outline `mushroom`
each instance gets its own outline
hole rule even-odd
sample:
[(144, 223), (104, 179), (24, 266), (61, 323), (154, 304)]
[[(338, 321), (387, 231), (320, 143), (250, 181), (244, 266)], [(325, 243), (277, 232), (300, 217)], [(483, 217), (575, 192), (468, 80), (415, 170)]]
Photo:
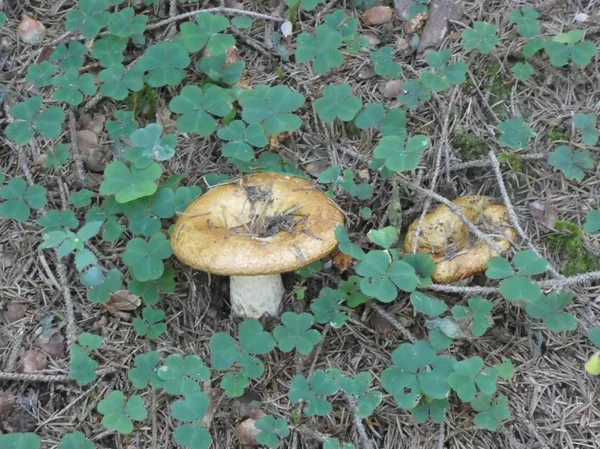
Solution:
[[(469, 230), (458, 216), (452, 212), (448, 206), (442, 204), (437, 206), (425, 215), (417, 245), (417, 251), (429, 253), (436, 264), (436, 269), (432, 277), (433, 281), (439, 283), (451, 283), (485, 271), (488, 263), (491, 258), (501, 255), (482, 241), (470, 236)], [(465, 217), (483, 230), (487, 230), (495, 236), (490, 238), (499, 246), (503, 253), (509, 249), (512, 241), (517, 236), (515, 230), (510, 226), (508, 218), (508, 211), (504, 205), (496, 203), (491, 197), (476, 195), (467, 195), (456, 199), (452, 202), (460, 207)], [(415, 237), (419, 219), (415, 219), (409, 226), (405, 241), (405, 252), (412, 252)]]
[(284, 293), (281, 273), (297, 270), (329, 254), (337, 245), (335, 230), (338, 224), (343, 224), (343, 215), (333, 202), (311, 181), (296, 176), (271, 173), (255, 173), (217, 186), (191, 203), (178, 218), (173, 229), (171, 243), (174, 255), (185, 264), (206, 272), (230, 277), (230, 293), (231, 309), (235, 315), (246, 318), (258, 318), (265, 313), (272, 316), (278, 315)]

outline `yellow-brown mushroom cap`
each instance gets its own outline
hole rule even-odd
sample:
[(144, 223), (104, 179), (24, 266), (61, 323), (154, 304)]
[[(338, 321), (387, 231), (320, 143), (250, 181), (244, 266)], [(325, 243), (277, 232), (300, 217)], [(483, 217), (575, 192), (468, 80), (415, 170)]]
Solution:
[[(448, 283), (457, 281), (485, 271), (488, 263), (491, 258), (502, 255), (488, 246), (486, 242), (477, 240), (476, 237), (470, 237), (468, 227), (445, 205), (438, 205), (425, 216), (417, 246), (417, 251), (429, 253), (436, 264), (436, 269), (432, 277), (433, 281), (439, 283)], [(491, 198), (483, 196), (469, 195), (452, 201), (460, 208), (467, 219), (479, 227), (482, 231), (487, 233), (503, 252), (509, 249), (512, 240), (516, 237), (516, 233), (509, 223), (508, 212), (504, 205), (494, 203)], [(412, 252), (413, 244), (419, 219), (409, 225), (405, 241), (405, 252)]]
[(239, 180), (217, 186), (194, 201), (177, 219), (171, 237), (171, 245), (175, 256), (184, 263), (199, 270), (221, 275), (249, 276), (282, 273), (296, 270), (329, 254), (337, 245), (335, 234), (336, 225), (343, 224), (343, 215), (335, 205), (313, 182), (296, 176), (271, 173), (259, 173), (244, 176)]

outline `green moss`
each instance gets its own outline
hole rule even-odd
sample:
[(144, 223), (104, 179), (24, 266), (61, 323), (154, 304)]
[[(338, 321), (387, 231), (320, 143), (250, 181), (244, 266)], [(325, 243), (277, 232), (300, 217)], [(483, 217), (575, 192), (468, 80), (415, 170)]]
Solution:
[(156, 100), (156, 91), (146, 84), (140, 92), (131, 92), (127, 98), (124, 101), (129, 111), (133, 112), (135, 117), (139, 117), (141, 115), (148, 119), (154, 119), (157, 111)]
[(479, 159), (485, 156), (488, 152), (487, 146), (483, 138), (474, 135), (468, 132), (460, 132), (455, 134), (453, 142), (453, 146), (460, 151), (464, 159), (471, 160)]
[(506, 152), (498, 155), (498, 160), (501, 162), (510, 164), (511, 168), (512, 168), (513, 172), (522, 172), (523, 166), (521, 158), (517, 154), (513, 153)]
[(492, 108), (500, 120), (505, 120), (510, 118), (510, 112), (507, 105), (505, 103), (510, 99), (511, 85), (510, 83), (506, 83), (499, 68), (493, 66), (489, 66), (486, 71), (485, 78), (485, 87), (492, 95), (490, 103), (500, 103)]
[(553, 127), (548, 131), (547, 135), (548, 139), (553, 142), (558, 141), (567, 141), (569, 138), (567, 132), (558, 127)]
[(563, 262), (562, 273), (567, 276), (571, 276), (577, 274), (598, 269), (598, 263), (597, 258), (586, 250), (584, 243), (583, 230), (576, 224), (572, 222), (562, 220), (558, 220), (555, 224), (556, 231), (548, 236), (548, 240), (549, 248), (558, 254)]

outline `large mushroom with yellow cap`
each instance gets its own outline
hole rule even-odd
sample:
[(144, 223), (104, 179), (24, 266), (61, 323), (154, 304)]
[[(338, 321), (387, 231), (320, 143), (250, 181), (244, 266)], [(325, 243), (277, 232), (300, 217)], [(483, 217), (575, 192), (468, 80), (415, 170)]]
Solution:
[[(458, 216), (446, 205), (440, 204), (425, 215), (417, 244), (417, 252), (424, 252), (429, 254), (436, 264), (436, 269), (431, 278), (435, 282), (444, 284), (461, 280), (485, 271), (490, 259), (502, 255), (484, 242), (471, 235), (468, 228)], [(502, 250), (502, 254), (509, 249), (516, 236), (514, 228), (510, 225), (507, 208), (502, 204), (496, 203), (491, 197), (476, 195), (467, 195), (451, 201), (458, 206), (468, 220), (490, 235), (491, 240)], [(419, 221), (418, 218), (409, 225), (405, 241), (405, 252), (412, 252)]]
[(232, 311), (235, 315), (246, 318), (258, 318), (265, 314), (278, 316), (285, 291), (281, 274), (299, 269), (329, 254), (337, 245), (335, 230), (338, 224), (343, 224), (343, 215), (334, 203), (312, 182), (301, 177), (272, 173), (256, 173), (244, 176), (237, 180), (218, 185), (194, 201), (178, 218), (172, 231), (171, 242), (174, 255), (182, 262), (196, 269), (230, 278), (230, 298)]

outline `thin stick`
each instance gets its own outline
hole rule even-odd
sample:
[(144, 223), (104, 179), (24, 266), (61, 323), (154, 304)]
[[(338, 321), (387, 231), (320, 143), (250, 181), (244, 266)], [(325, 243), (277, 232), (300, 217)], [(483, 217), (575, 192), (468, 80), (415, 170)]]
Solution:
[(57, 266), (57, 270), (63, 294), (65, 300), (67, 323), (66, 333), (67, 337), (67, 342), (69, 346), (76, 342), (76, 329), (74, 311), (73, 303), (67, 278), (65, 265), (58, 261)]
[(437, 449), (442, 449), (444, 448), (444, 444), (446, 440), (446, 434), (445, 430), (446, 430), (445, 422), (441, 422), (440, 425), (440, 433), (438, 438)]
[(176, 21), (183, 20), (196, 15), (202, 12), (210, 13), (217, 12), (227, 15), (243, 15), (258, 19), (280, 22), (284, 22), (286, 19), (249, 11), (230, 8), (215, 7), (213, 8), (201, 9), (180, 14), (163, 20), (150, 25), (145, 30), (152, 30), (169, 24)]
[(9, 354), (6, 366), (6, 370), (9, 374), (14, 370), (17, 363), (17, 360), (19, 356), (25, 334), (24, 327), (21, 327), (18, 333), (14, 338), (14, 344)]
[(368, 436), (364, 425), (361, 418), (357, 416), (355, 412), (357, 407), (354, 401), (347, 397), (346, 398), (347, 402), (349, 406), (352, 411), (354, 424), (358, 432), (363, 444), (363, 449), (374, 449), (372, 442)]
[[(485, 159), (472, 161), (450, 165), (449, 169), (451, 172), (463, 170), (471, 168), (483, 168), (492, 166), (492, 163), (490, 159), (486, 157)], [(524, 155), (520, 157), (520, 160), (529, 161), (534, 161), (544, 159), (548, 156), (540, 153), (536, 153), (534, 154)], [(432, 177), (432, 174), (425, 174), (423, 179), (428, 179)]]
[(78, 139), (76, 125), (76, 118), (74, 112), (71, 110), (68, 111), (69, 121), (69, 130), (72, 143), (72, 156), (74, 161), (77, 174), (80, 182), (84, 185), (86, 184), (86, 178), (84, 166), (82, 157), (80, 151), (79, 152)]
[[(503, 201), (508, 211), (509, 219), (511, 223), (519, 235), (526, 243), (530, 250), (532, 250), (538, 257), (543, 258), (543, 257), (532, 243), (529, 238), (521, 227), (517, 216), (511, 203), (504, 183), (499, 163), (493, 150), (488, 153), (496, 177)], [(549, 271), (557, 278), (565, 278), (550, 265), (549, 266)]]
[(499, 254), (502, 254), (504, 251), (484, 233), (480, 230), (470, 221), (465, 216), (459, 206), (458, 206), (442, 196), (402, 178), (398, 176), (399, 182), (412, 188), (427, 196), (432, 198), (438, 202), (443, 204), (450, 208), (453, 213), (458, 216), (461, 220), (478, 238), (486, 243)]
[[(450, 111), (456, 98), (457, 88), (453, 88), (452, 95), (449, 104), (444, 107), (444, 120), (442, 128), (441, 138), (436, 156), (435, 165), (433, 176), (431, 181), (430, 190), (434, 191), (439, 175), (441, 168), (442, 155), (444, 154), (444, 148), (447, 144), (449, 131), (449, 125)], [(425, 202), (415, 233), (413, 244), (412, 252), (416, 254), (418, 247), (418, 243), (424, 219), (432, 203), (432, 199), (428, 197)]]
[(368, 303), (368, 306), (374, 310), (394, 326), (398, 330), (404, 335), (404, 337), (412, 343), (414, 343), (417, 341), (416, 337), (397, 320), (389, 314), (381, 307), (373, 301)]

